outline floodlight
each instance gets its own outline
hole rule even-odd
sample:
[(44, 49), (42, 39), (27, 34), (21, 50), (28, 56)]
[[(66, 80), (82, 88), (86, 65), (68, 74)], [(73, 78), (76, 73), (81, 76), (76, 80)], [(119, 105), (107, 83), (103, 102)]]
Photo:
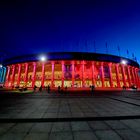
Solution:
[(40, 60), (44, 62), (45, 60), (46, 62), (46, 57), (45, 56), (41, 56), (40, 59)]
[(125, 65), (127, 64), (127, 61), (126, 60), (122, 60), (121, 63)]

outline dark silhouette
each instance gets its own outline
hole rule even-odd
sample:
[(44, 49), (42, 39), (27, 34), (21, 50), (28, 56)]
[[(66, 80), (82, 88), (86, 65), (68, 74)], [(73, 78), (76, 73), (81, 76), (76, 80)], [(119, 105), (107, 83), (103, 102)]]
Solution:
[(67, 86), (65, 86), (65, 92), (67, 90)]
[(18, 85), (14, 87), (17, 89), (19, 89), (19, 85)]
[(93, 86), (92, 84), (91, 89), (92, 95), (95, 88), (94, 84)]
[(34, 87), (34, 93), (36, 90), (37, 86), (35, 84)]
[(124, 84), (123, 86), (123, 90), (126, 90), (126, 86)]
[(58, 93), (60, 93), (61, 88), (62, 87), (58, 86)]
[(61, 90), (61, 94), (63, 94), (63, 90), (64, 92), (63, 87)]
[(39, 91), (42, 92), (42, 84), (39, 88)]
[(45, 86), (46, 92), (48, 90), (48, 86)]
[(47, 90), (49, 94), (50, 92), (50, 86), (48, 84)]
[(130, 88), (135, 89), (137, 92), (137, 86), (133, 84)]
[(67, 89), (68, 89), (66, 85), (65, 87), (65, 93), (67, 93)]

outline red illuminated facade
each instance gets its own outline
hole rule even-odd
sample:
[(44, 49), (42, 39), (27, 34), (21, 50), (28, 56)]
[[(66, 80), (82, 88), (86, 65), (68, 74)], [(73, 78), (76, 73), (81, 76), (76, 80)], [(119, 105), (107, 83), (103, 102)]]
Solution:
[[(65, 86), (74, 88), (89, 87), (92, 85), (95, 85), (95, 87), (112, 88), (120, 87), (125, 86), (130, 87), (131, 85), (135, 85), (140, 88), (140, 84), (139, 69), (138, 65), (128, 64), (122, 64), (119, 62), (114, 62), (115, 59), (111, 60), (106, 59), (106, 62), (103, 58), (99, 58), (95, 60), (94, 61), (94, 57), (97, 58), (92, 53), (93, 57), (89, 57), (89, 54), (86, 54), (87, 57), (79, 57), (79, 59), (78, 60), (78, 56), (69, 58), (68, 59), (64, 59), (60, 57), (55, 57), (55, 59), (51, 58), (44, 62), (42, 62), (38, 60), (32, 61), (28, 61), (24, 62), (25, 60), (19, 63), (17, 62), (13, 64), (9, 64), (6, 66), (7, 68), (6, 76), (5, 81), (5, 86), (8, 87), (14, 86), (18, 86), (23, 87), (21, 86), (33, 87), (36, 85), (37, 87), (50, 85), (52, 87), (59, 87), (57, 86), (65, 87)], [(117, 59), (120, 57), (116, 56), (112, 56), (112, 57)]]

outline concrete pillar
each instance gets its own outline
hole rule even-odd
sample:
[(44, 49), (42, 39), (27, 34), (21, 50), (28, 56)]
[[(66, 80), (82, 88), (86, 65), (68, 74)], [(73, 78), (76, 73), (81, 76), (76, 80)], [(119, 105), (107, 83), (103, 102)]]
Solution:
[(35, 85), (36, 75), (36, 62), (33, 62), (33, 69), (32, 82), (32, 87), (36, 86)]
[(85, 69), (85, 61), (83, 59), (82, 64), (82, 87), (85, 87), (85, 73), (84, 75)]
[(104, 73), (103, 62), (101, 62), (101, 76), (102, 86), (104, 89)]
[(132, 67), (132, 71), (134, 79), (134, 84), (137, 85), (135, 73), (135, 67)]
[(131, 86), (132, 82), (131, 79), (130, 70), (130, 66), (127, 67), (128, 75), (129, 86)]
[(15, 65), (12, 65), (12, 73), (11, 84), (13, 87), (14, 83), (15, 73)]
[(116, 71), (117, 85), (119, 89), (120, 87), (120, 82), (119, 71), (119, 67), (118, 69), (119, 65), (120, 64), (117, 64), (115, 65)]
[(92, 85), (96, 86), (95, 85), (95, 79), (94, 75), (95, 73), (95, 69), (94, 62), (92, 62)]
[(17, 81), (17, 85), (21, 84), (20, 83), (21, 70), (21, 64), (18, 64), (18, 74), (17, 78), (18, 76)]
[(44, 82), (45, 70), (45, 62), (43, 62), (42, 65), (42, 75), (41, 84), (43, 88), (44, 86)]
[(75, 64), (73, 60), (72, 63), (72, 87), (74, 87), (74, 80), (75, 82), (74, 76), (75, 72), (74, 74), (74, 64)]
[(124, 64), (121, 65), (122, 71), (122, 73), (124, 86), (126, 86), (126, 79), (125, 72), (125, 68)]
[(64, 61), (61, 61), (62, 69), (62, 78), (61, 76), (62, 84), (62, 88), (64, 88)]
[(25, 63), (24, 68), (25, 66), (25, 74), (24, 81), (26, 85), (27, 83), (28, 71), (28, 63)]
[(51, 62), (52, 66), (52, 76), (51, 83), (51, 87), (54, 87), (54, 63), (55, 65), (54, 61)]
[(10, 66), (7, 66), (7, 68), (6, 79), (7, 83), (9, 81), (10, 71)]
[(108, 63), (109, 70), (110, 78), (110, 86), (112, 89), (113, 85), (112, 74), (112, 63)]

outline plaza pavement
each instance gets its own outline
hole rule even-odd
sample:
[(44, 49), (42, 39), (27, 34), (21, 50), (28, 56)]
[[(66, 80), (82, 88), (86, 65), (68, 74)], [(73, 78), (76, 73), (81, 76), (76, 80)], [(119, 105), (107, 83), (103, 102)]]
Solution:
[(0, 140), (113, 140), (139, 140), (140, 138), (140, 92), (128, 90), (128, 91), (117, 90), (113, 91), (105, 90), (107, 91), (95, 90), (92, 94), (89, 90), (81, 91), (71, 91), (63, 91), (63, 93), (59, 93), (56, 91), (51, 91), (51, 93), (47, 93), (46, 91), (30, 93), (26, 93), (12, 92), (9, 91), (6, 93), (2, 91), (0, 93)]

